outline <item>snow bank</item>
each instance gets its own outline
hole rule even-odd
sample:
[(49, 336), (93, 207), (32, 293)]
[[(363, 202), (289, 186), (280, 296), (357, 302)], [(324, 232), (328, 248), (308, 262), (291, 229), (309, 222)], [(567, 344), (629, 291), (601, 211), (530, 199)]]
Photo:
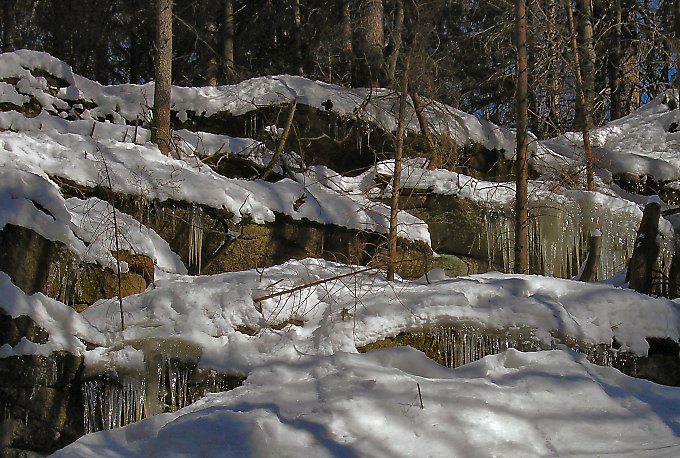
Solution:
[[(550, 330), (591, 344), (600, 343), (611, 344), (614, 337), (621, 345), (621, 350), (645, 355), (648, 347), (645, 337), (668, 337), (676, 341), (680, 338), (680, 308), (672, 301), (648, 297), (632, 291), (601, 284), (592, 284), (535, 276), (509, 275), (494, 273), (437, 281), (430, 284), (416, 281), (388, 283), (380, 271), (371, 271), (323, 283), (262, 301), (256, 298), (361, 269), (317, 259), (293, 261), (267, 269), (198, 277), (168, 275), (156, 281), (156, 289), (124, 299), (127, 329), (120, 334), (117, 302), (110, 300), (101, 301), (81, 314), (113, 343), (156, 337), (183, 339), (202, 347), (201, 365), (222, 370), (248, 372), (259, 365), (303, 359), (307, 355), (330, 355), (339, 352), (355, 353), (357, 347), (409, 330), (416, 331), (428, 326), (464, 324), (495, 329), (519, 328), (540, 330), (533, 338), (551, 344)], [(302, 321), (304, 326), (289, 325), (278, 331), (271, 327), (292, 318)], [(250, 329), (255, 335), (244, 334), (236, 329)]]
[(407, 456), (446, 456), (485, 457), (489, 456), (520, 457), (571, 456), (663, 457), (680, 455), (679, 425), (680, 390), (626, 377), (614, 369), (593, 366), (582, 356), (564, 351), (525, 353), (510, 350), (455, 370), (440, 367), (415, 350), (405, 348), (378, 351), (367, 355), (338, 354), (330, 357), (316, 357), (299, 364), (264, 367), (253, 372), (244, 386), (228, 392), (211, 395), (178, 412), (156, 416), (123, 428), (90, 434), (52, 456), (57, 457), (96, 456), (116, 457), (169, 456), (234, 456), (269, 457), (275, 449), (278, 456), (352, 457)]

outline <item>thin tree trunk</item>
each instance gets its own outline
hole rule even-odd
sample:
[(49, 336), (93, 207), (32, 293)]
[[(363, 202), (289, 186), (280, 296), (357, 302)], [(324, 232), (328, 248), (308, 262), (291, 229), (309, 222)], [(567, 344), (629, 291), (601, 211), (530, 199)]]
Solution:
[(351, 81), (352, 71), (353, 50), (352, 39), (352, 28), (350, 6), (350, 0), (340, 0), (340, 7), (341, 39), (340, 61), (341, 75), (341, 79), (347, 81)]
[(391, 37), (391, 47), (387, 62), (387, 78), (390, 84), (393, 84), (395, 80), (396, 70), (399, 55), (402, 44), (402, 40), (404, 19), (404, 5), (403, 0), (396, 0), (395, 5), (395, 13), (393, 25), (390, 37)]
[(302, 44), (301, 15), (300, 4), (300, 0), (292, 0), (293, 18), (293, 29), (292, 33), (294, 50), (294, 59), (293, 74), (301, 76), (304, 75)]
[(3, 5), (2, 30), (3, 48), (3, 52), (8, 52), (16, 50), (16, 18), (15, 14), (16, 10), (16, 0), (4, 0)]
[(234, 51), (234, 46), (235, 28), (234, 23), (233, 0), (224, 0), (223, 17), (222, 70), (224, 82), (232, 84), (236, 82), (235, 74)]
[(583, 88), (585, 100), (585, 104), (584, 109), (579, 120), (580, 124), (584, 124), (589, 130), (594, 125), (593, 121), (595, 94), (595, 62), (596, 58), (593, 41), (592, 8), (592, 0), (576, 0), (576, 7), (578, 14), (578, 22), (577, 20), (578, 34), (580, 43), (579, 52), (582, 58), (581, 65)]
[(528, 65), (526, 0), (516, 0), (515, 9), (515, 25), (517, 52), (516, 96), (516, 122), (517, 126), (516, 141), (516, 182), (514, 267), (515, 273), (529, 273), (529, 220), (528, 187)]
[(397, 232), (400, 190), (401, 186), (400, 180), (401, 176), (402, 166), (403, 144), (406, 126), (405, 117), (406, 104), (408, 95), (408, 90), (410, 66), (409, 58), (407, 56), (404, 66), (404, 71), (401, 83), (400, 92), (400, 98), (397, 129), (395, 143), (395, 158), (390, 205), (390, 213), (388, 239), (388, 245), (389, 249), (388, 256), (387, 277), (388, 281), (394, 281), (397, 261)]
[(285, 146), (294, 118), (297, 103), (297, 99), (293, 99), (290, 104), (287, 118), (284, 130), (278, 144), (274, 155), (261, 175), (261, 179), (266, 179), (280, 159), (283, 153)]
[(427, 170), (433, 170), (436, 168), (441, 167), (442, 163), (441, 158), (438, 151), (427, 120), (424, 113), (424, 107), (421, 99), (418, 93), (412, 90), (410, 94), (422, 134), (425, 139), (429, 156), (429, 160), (427, 166)]
[(170, 150), (171, 142), (170, 117), (171, 101), (172, 65), (172, 0), (157, 0), (156, 43), (155, 80), (153, 115), (153, 126), (151, 134), (151, 141), (157, 145), (163, 154), (168, 155)]
[[(578, 106), (584, 114), (586, 120), (592, 119), (590, 115), (590, 109), (587, 102), (586, 89), (581, 73), (580, 59), (580, 55), (575, 33), (573, 13), (572, 11), (571, 0), (567, 0), (566, 7), (574, 57), (574, 69), (577, 86), (577, 96)], [(590, 191), (595, 191), (592, 148), (590, 140), (589, 128), (590, 124), (586, 122), (582, 124), (582, 130), (584, 154), (586, 169), (586, 188)]]
[[(548, 137), (556, 136), (562, 133), (561, 128), (560, 85), (559, 66), (555, 62), (549, 74), (549, 89), (550, 87), (548, 125), (546, 131)], [(548, 21), (550, 49), (555, 57), (561, 54), (560, 44), (558, 40), (557, 28), (557, 20), (558, 0), (551, 0), (549, 6)]]
[(613, 11), (613, 18), (614, 23), (612, 29), (613, 37), (612, 44), (609, 55), (609, 64), (608, 69), (610, 96), (610, 118), (613, 120), (620, 118), (626, 114), (624, 108), (624, 100), (625, 94), (623, 76), (623, 64), (622, 33), (622, 19), (621, 0), (614, 0)]

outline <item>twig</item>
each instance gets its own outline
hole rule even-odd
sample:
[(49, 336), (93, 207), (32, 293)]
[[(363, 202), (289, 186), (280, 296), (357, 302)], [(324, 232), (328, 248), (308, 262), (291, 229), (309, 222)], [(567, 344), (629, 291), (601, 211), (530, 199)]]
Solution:
[(424, 406), (422, 398), (421, 389), (419, 383), (417, 383), (418, 394), (419, 396), (420, 406), (421, 410), (424, 410)]
[(314, 286), (332, 281), (343, 278), (355, 275), (372, 270), (377, 270), (379, 267), (368, 267), (363, 269), (345, 274), (335, 276), (325, 279), (323, 279), (308, 283), (286, 290), (274, 293), (257, 298), (253, 298), (253, 302), (258, 303), (263, 301), (269, 299), (291, 293), (305, 289)]
[[(115, 256), (117, 267), (118, 295), (120, 312), (121, 322), (121, 330), (125, 332), (125, 326), (124, 309), (122, 297), (122, 279), (119, 240), (119, 235), (116, 211), (115, 207), (111, 204), (113, 216), (114, 233), (116, 252), (116, 256)], [(97, 145), (97, 150), (99, 151), (101, 156), (110, 193), (113, 193), (111, 180), (107, 164), (101, 149)], [(94, 124), (93, 125), (93, 133), (94, 131)]]

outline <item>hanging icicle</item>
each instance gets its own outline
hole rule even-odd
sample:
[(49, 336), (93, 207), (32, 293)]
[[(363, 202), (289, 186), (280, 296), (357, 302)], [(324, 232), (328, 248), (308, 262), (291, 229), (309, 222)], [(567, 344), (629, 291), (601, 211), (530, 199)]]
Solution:
[(192, 205), (189, 222), (188, 256), (188, 260), (189, 266), (196, 266), (197, 270), (197, 274), (201, 275), (201, 258), (203, 238), (203, 234), (202, 211), (200, 207), (196, 205)]

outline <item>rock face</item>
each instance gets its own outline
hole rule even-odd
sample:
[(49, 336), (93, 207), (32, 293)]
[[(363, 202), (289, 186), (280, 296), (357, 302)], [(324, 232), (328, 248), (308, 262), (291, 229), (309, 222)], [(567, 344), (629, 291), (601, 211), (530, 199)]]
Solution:
[[(245, 220), (238, 224), (233, 223), (231, 213), (209, 207), (168, 200), (162, 202), (157, 200), (147, 201), (131, 195), (124, 196), (116, 195), (112, 204), (118, 209), (132, 216), (166, 240), (172, 250), (179, 255), (191, 274), (213, 274), (273, 266), (295, 258), (318, 257), (334, 261), (364, 265), (380, 265), (385, 262), (381, 257), (386, 251), (386, 237), (379, 233), (349, 229), (332, 225), (324, 225), (306, 220), (297, 221), (278, 213), (274, 222), (263, 224), (258, 224)], [(413, 243), (400, 239), (398, 252), (399, 262), (398, 274), (405, 278), (416, 278), (422, 276), (427, 269), (431, 268), (432, 250), (423, 242)], [(73, 195), (111, 199), (111, 193), (99, 188), (83, 188), (72, 183), (62, 189), (68, 196)]]
[[(86, 433), (122, 426), (162, 412), (174, 411), (192, 403), (209, 392), (225, 391), (241, 385), (245, 378), (240, 374), (224, 374), (197, 368), (200, 350), (176, 340), (168, 339), (142, 342), (145, 358), (145, 371), (126, 374), (123, 370), (109, 374), (95, 374), (86, 372), (82, 357), (65, 352), (54, 352), (46, 356), (25, 355), (0, 358), (0, 457), (42, 457), (68, 445)], [(27, 316), (12, 317), (0, 310), (0, 346), (7, 344), (13, 347), (24, 339), (40, 345), (48, 341), (48, 333)]]
[[(8, 224), (0, 232), (0, 245), (3, 249), (0, 253), (0, 269), (10, 276), (14, 284), (27, 294), (39, 292), (61, 301), (77, 310), (82, 310), (99, 299), (118, 296), (118, 277), (111, 269), (103, 269), (96, 265), (85, 263), (78, 259), (63, 243), (50, 241), (29, 229)], [(143, 291), (153, 278), (148, 275), (143, 276), (145, 265), (154, 265), (150, 259), (126, 254), (123, 258), (131, 261), (132, 270), (136, 265), (139, 273), (130, 272), (121, 275), (123, 296), (139, 293)]]
[[(74, 441), (83, 434), (82, 396), (80, 382), (80, 378), (83, 368), (82, 357), (65, 352), (56, 352), (47, 356), (29, 355), (0, 358), (0, 456), (6, 457), (35, 456), (44, 456)], [(11, 317), (0, 310), (0, 346), (7, 344), (14, 345), (24, 338), (35, 343), (43, 343), (47, 341), (47, 332), (39, 327), (28, 316)]]

